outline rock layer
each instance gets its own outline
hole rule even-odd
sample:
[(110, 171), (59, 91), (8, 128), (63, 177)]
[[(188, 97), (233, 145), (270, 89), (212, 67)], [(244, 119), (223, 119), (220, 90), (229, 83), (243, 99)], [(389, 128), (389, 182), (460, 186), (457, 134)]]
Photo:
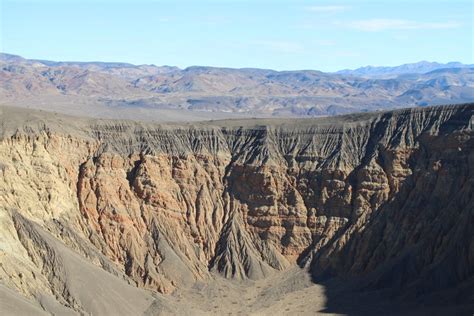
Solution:
[[(306, 120), (229, 121), (178, 126), (145, 124), (128, 121), (85, 120), (6, 108), (1, 109), (0, 177), (1, 283), (39, 301), (46, 292), (59, 304), (78, 312), (87, 310), (84, 297), (78, 296), (60, 267), (67, 264), (57, 249), (65, 246), (77, 256), (114, 275), (126, 284), (164, 293), (191, 286), (195, 282), (209, 280), (217, 272), (228, 278), (247, 279), (264, 278), (295, 263), (307, 268), (317, 281), (336, 276), (359, 280), (358, 285), (364, 288), (389, 288), (395, 293), (415, 296), (463, 284), (472, 284), (474, 261), (474, 243), (470, 229), (473, 219), (474, 143), (469, 123), (474, 111), (473, 104)], [(466, 300), (468, 295), (456, 294), (456, 299)]]

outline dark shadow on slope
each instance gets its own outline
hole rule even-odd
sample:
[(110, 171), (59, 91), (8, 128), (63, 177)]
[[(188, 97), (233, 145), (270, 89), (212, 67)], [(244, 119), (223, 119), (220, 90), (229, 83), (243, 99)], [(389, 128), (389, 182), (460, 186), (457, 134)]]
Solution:
[(472, 232), (474, 221), (474, 172), (472, 156), (474, 149), (473, 132), (451, 133), (450, 124), (440, 129), (440, 136), (424, 136), (419, 139), (420, 149), (412, 159), (414, 173), (408, 178), (396, 196), (378, 209), (366, 223), (364, 229), (351, 236), (344, 246), (327, 256), (327, 247), (322, 249), (312, 259), (310, 271), (314, 282), (326, 286), (327, 306), (323, 313), (340, 313), (350, 315), (408, 315), (474, 315), (474, 240)]
[[(320, 314), (341, 314), (358, 316), (359, 315), (450, 315), (472, 315), (474, 311), (474, 301), (464, 300), (457, 302), (451, 298), (458, 296), (465, 296), (474, 293), (474, 283), (472, 278), (454, 288), (447, 289), (414, 299), (406, 299), (393, 291), (388, 289), (370, 290), (359, 290), (356, 280), (338, 279), (335, 278), (318, 283), (325, 287), (325, 294), (327, 299), (326, 308), (317, 312)], [(450, 301), (446, 302), (446, 297), (450, 298)]]

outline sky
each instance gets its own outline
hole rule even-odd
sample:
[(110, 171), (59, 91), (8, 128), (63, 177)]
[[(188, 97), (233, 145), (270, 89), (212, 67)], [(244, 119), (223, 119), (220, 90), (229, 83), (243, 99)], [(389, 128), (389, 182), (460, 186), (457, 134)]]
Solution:
[(294, 1), (240, 0), (227, 1), (113, 0), (0, 0), (0, 51), (30, 58), (63, 61), (117, 61), (138, 64), (170, 65), (182, 68), (195, 65), (241, 68), (250, 67), (283, 70), (315, 69), (325, 71), (332, 71), (369, 65), (391, 66), (424, 60), (442, 62), (457, 61), (474, 64), (474, 4), (474, 0), (456, 1), (417, 0), (407, 1)]

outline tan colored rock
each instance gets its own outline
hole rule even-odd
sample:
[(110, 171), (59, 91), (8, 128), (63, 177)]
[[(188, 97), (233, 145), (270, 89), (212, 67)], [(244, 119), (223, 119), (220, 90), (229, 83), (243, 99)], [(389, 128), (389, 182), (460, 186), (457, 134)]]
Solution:
[[(42, 292), (54, 298), (56, 303), (78, 312), (91, 308), (77, 292), (68, 295), (67, 269), (61, 270), (65, 258), (58, 254), (58, 247), (65, 247), (88, 262), (86, 269), (105, 271), (129, 285), (163, 293), (189, 288), (196, 282), (209, 282), (218, 273), (238, 280), (267, 278), (295, 263), (306, 266), (316, 279), (326, 277), (365, 277), (363, 284), (371, 289), (387, 286), (428, 291), (467, 282), (473, 273), (472, 238), (469, 227), (472, 216), (472, 172), (474, 164), (472, 133), (467, 127), (474, 105), (461, 105), (298, 122), (276, 121), (263, 126), (243, 121), (220, 122), (189, 126), (157, 125), (123, 121), (73, 120), (65, 117), (53, 118), (36, 113), (20, 114), (9, 108), (3, 109), (0, 149), (0, 238), (1, 283), (32, 299), (39, 300)], [(52, 263), (58, 271), (47, 268)], [(397, 274), (409, 279), (396, 279)]]

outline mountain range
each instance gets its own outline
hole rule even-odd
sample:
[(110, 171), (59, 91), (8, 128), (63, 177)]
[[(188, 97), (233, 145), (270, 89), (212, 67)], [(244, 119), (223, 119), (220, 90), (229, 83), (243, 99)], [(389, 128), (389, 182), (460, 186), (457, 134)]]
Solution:
[(474, 100), (474, 68), (470, 65), (455, 63), (442, 64), (423, 62), (395, 67), (367, 67), (335, 73), (326, 73), (314, 70), (284, 71), (246, 68), (238, 69), (195, 66), (182, 69), (170, 66), (134, 65), (126, 63), (90, 62), (61, 62), (27, 59), (15, 55), (0, 54), (0, 104), (27, 107), (73, 114), (110, 118), (124, 118), (166, 121), (246, 117), (299, 117), (337, 115), (346, 113), (372, 111), (406, 107), (468, 102)]
[(464, 64), (459, 62), (439, 63), (435, 62), (421, 61), (421, 62), (405, 64), (398, 66), (391, 67), (375, 66), (366, 66), (351, 70), (352, 69), (346, 69), (335, 72), (338, 74), (358, 76), (368, 78), (394, 78), (401, 75), (410, 74), (422, 74), (437, 70), (443, 69), (460, 68), (474, 68), (474, 64)]

